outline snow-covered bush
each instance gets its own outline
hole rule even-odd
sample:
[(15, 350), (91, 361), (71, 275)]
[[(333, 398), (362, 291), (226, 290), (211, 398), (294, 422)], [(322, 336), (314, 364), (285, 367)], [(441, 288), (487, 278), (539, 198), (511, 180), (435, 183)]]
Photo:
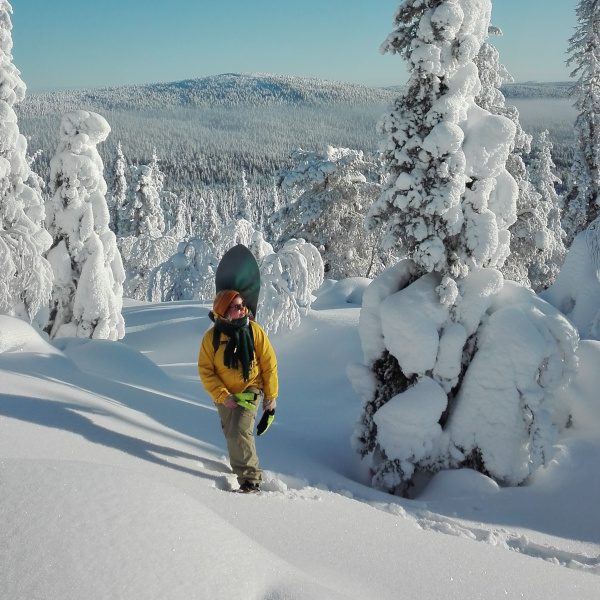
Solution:
[(215, 289), (216, 254), (213, 244), (197, 238), (193, 238), (179, 243), (176, 254), (160, 265), (151, 273), (147, 297), (149, 301), (158, 302), (185, 300), (196, 300), (210, 302), (214, 296)]
[(50, 297), (52, 274), (49, 263), (42, 256), (51, 244), (51, 238), (43, 228), (44, 208), (40, 190), (33, 177), (33, 186), (27, 183), (32, 180), (30, 165), (27, 159), (27, 141), (20, 133), (13, 106), (24, 99), (26, 89), (18, 71), (12, 62), (12, 25), (11, 20), (12, 8), (7, 0), (0, 0), (0, 224), (0, 262), (2, 266), (0, 273), (0, 313), (18, 317), (41, 326), (47, 317), (47, 303)]
[(374, 268), (372, 247), (378, 242), (376, 233), (369, 234), (364, 227), (364, 215), (379, 191), (379, 184), (371, 180), (377, 167), (365, 157), (363, 152), (345, 148), (336, 148), (328, 146), (324, 154), (296, 150), (291, 157), (297, 167), (282, 173), (280, 183), (283, 188), (301, 191), (301, 195), (294, 202), (281, 208), (274, 217), (274, 221), (280, 223), (281, 239), (302, 238), (315, 245), (321, 250), (328, 278), (340, 279), (351, 276), (369, 276), (369, 270)]
[(282, 330), (290, 330), (300, 325), (301, 313), (309, 310), (312, 299), (312, 294), (323, 282), (324, 265), (320, 254), (316, 247), (302, 239), (288, 240), (278, 252), (265, 255), (260, 262), (261, 278), (261, 295), (258, 311), (260, 322), (268, 332), (273, 333)]
[(114, 233), (109, 228), (109, 214), (105, 197), (107, 186), (103, 176), (103, 163), (95, 146), (107, 138), (110, 128), (105, 119), (98, 114), (86, 111), (77, 111), (64, 115), (60, 128), (60, 141), (56, 153), (51, 162), (51, 190), (53, 195), (48, 204), (46, 220), (47, 228), (53, 239), (52, 246), (47, 255), (54, 274), (50, 315), (46, 330), (52, 338), (70, 336), (116, 340), (124, 337), (124, 322), (121, 314), (124, 272)]
[(442, 276), (434, 273), (415, 279), (416, 265), (408, 259), (385, 271), (365, 290), (359, 328), (365, 364), (349, 366), (348, 373), (353, 385), (364, 401), (364, 410), (355, 432), (353, 446), (369, 462), (374, 485), (396, 493), (406, 493), (416, 472), (466, 466), (480, 470), (502, 483), (514, 485), (521, 483), (552, 456), (552, 446), (560, 427), (566, 424), (565, 408), (556, 405), (555, 394), (567, 384), (575, 368), (576, 331), (556, 309), (525, 288), (513, 282), (504, 282), (500, 272), (492, 270), (475, 271), (459, 282), (461, 301), (453, 309), (461, 318), (450, 322), (448, 308), (440, 303), (436, 291)]
[[(549, 305), (536, 298), (531, 291), (506, 283), (500, 270), (510, 252), (509, 227), (516, 221), (517, 184), (505, 167), (518, 129), (511, 119), (478, 106), (475, 100), (482, 89), (475, 62), (487, 37), (491, 8), (490, 0), (404, 0), (396, 15), (396, 29), (384, 44), (382, 50), (400, 53), (409, 61), (411, 77), (403, 93), (382, 122), (387, 137), (383, 152), (387, 172), (383, 193), (368, 213), (370, 225), (384, 227), (386, 247), (397, 247), (408, 257), (379, 275), (364, 293), (359, 328), (365, 363), (351, 367), (348, 374), (364, 405), (354, 436), (354, 447), (369, 464), (374, 485), (398, 494), (407, 493), (417, 473), (468, 464), (506, 483), (521, 483), (549, 455), (550, 441), (561, 418), (554, 418), (553, 394), (567, 382), (574, 365), (575, 330)], [(477, 386), (485, 386), (490, 377), (494, 411), (502, 415), (499, 422), (526, 423), (505, 439), (504, 458), (495, 463), (497, 448), (487, 434), (495, 414)], [(500, 354), (510, 357), (497, 363), (512, 372), (492, 372), (495, 362), (489, 357)], [(483, 411), (469, 412), (472, 402), (480, 402)], [(521, 364), (509, 362), (517, 356), (528, 356)], [(509, 328), (501, 336), (497, 330), (503, 326)]]

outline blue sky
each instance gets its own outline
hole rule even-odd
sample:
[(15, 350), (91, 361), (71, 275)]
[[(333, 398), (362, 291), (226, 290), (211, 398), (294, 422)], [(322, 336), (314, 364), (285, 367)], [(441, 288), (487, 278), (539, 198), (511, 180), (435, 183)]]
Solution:
[[(285, 0), (13, 0), (13, 59), (30, 90), (91, 87), (132, 83), (166, 82), (228, 72), (262, 72), (299, 75), (376, 85), (391, 85), (405, 82), (406, 76), (403, 61), (397, 56), (382, 56), (377, 49), (392, 28), (392, 18), (400, 0), (304, 0), (300, 2)], [(568, 81), (568, 71), (564, 63), (568, 40), (574, 29), (576, 0), (494, 0), (493, 22), (504, 30), (504, 37), (494, 39), (502, 60), (516, 80)]]

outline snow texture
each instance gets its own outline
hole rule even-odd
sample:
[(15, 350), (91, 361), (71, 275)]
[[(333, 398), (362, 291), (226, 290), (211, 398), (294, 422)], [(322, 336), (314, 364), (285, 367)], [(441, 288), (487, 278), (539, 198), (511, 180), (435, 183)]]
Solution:
[(439, 472), (413, 501), (375, 491), (345, 443), (358, 403), (344, 377), (344, 365), (361, 357), (356, 331), (359, 309), (340, 296), (339, 305), (311, 312), (293, 333), (276, 334), (272, 339), (278, 355), (282, 387), (277, 419), (267, 434), (256, 441), (265, 476), (262, 495), (250, 497), (228, 492), (233, 477), (227, 464), (225, 444), (211, 399), (199, 390), (195, 359), (210, 307), (194, 302), (129, 304), (124, 310), (128, 331), (123, 342), (62, 338), (51, 345), (25, 323), (10, 317), (1, 317), (2, 339), (13, 339), (0, 355), (0, 475), (4, 491), (0, 507), (0, 557), (3, 597), (18, 600), (37, 598), (104, 600), (108, 597), (222, 600), (245, 596), (255, 598), (396, 600), (400, 589), (407, 598), (466, 598), (547, 600), (551, 598), (597, 599), (600, 568), (600, 529), (597, 517), (600, 408), (598, 400), (600, 344), (590, 341), (580, 346), (581, 369), (566, 394), (573, 404), (573, 427), (561, 432), (554, 460), (526, 484), (516, 489), (499, 487), (488, 476), (466, 469)]

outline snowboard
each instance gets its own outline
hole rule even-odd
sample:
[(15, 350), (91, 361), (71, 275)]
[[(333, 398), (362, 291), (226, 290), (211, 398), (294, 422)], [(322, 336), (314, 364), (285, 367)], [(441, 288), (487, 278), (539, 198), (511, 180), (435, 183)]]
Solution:
[(215, 284), (217, 292), (226, 289), (232, 289), (238, 291), (243, 298), (247, 306), (254, 316), (256, 316), (258, 302), (260, 290), (260, 273), (259, 266), (252, 252), (244, 245), (238, 244), (227, 251), (221, 259), (217, 268), (215, 276)]

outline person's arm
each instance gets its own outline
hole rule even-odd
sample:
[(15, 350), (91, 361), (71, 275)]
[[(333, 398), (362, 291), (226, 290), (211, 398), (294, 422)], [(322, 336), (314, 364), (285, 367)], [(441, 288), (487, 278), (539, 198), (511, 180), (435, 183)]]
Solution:
[(211, 329), (203, 338), (198, 359), (198, 369), (201, 381), (204, 387), (216, 404), (222, 404), (229, 394), (229, 392), (216, 372), (214, 363), (215, 355), (212, 339), (213, 333)]
[(264, 388), (265, 400), (269, 401), (276, 400), (278, 396), (278, 376), (277, 361), (274, 349), (265, 331), (256, 323), (254, 323), (255, 350), (261, 373)]

